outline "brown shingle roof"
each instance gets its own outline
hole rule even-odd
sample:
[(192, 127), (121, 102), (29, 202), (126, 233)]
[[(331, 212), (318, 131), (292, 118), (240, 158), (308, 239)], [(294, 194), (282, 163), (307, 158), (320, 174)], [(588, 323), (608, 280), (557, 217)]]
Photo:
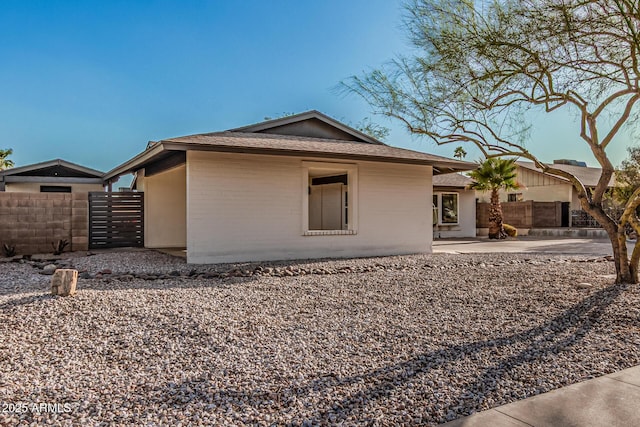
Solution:
[(441, 174), (433, 177), (433, 187), (448, 187), (465, 188), (474, 181), (472, 179), (464, 175), (457, 173), (451, 173), (447, 174)]
[(168, 150), (193, 149), (262, 154), (323, 157), (328, 158), (338, 158), (429, 165), (434, 166), (434, 174), (445, 172), (461, 171), (475, 168), (476, 164), (455, 160), (440, 156), (385, 145), (297, 136), (226, 131), (173, 138), (160, 141)]
[[(549, 166), (573, 174), (585, 187), (595, 187), (597, 184), (602, 172), (602, 168), (576, 166), (563, 164), (549, 164)], [(516, 165), (541, 173), (543, 172), (535, 166), (533, 162), (524, 162), (518, 161)], [(612, 177), (609, 183), (609, 187), (615, 187), (615, 177)], [(561, 180), (565, 180), (564, 178), (553, 176)]]

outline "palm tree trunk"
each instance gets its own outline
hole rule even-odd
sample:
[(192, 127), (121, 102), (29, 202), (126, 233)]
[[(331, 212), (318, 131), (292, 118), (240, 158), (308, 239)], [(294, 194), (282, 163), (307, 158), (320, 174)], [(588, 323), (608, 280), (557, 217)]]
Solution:
[(489, 210), (489, 239), (505, 239), (507, 236), (503, 228), (503, 218), (501, 206), (499, 198), (498, 188), (491, 191), (491, 202)]

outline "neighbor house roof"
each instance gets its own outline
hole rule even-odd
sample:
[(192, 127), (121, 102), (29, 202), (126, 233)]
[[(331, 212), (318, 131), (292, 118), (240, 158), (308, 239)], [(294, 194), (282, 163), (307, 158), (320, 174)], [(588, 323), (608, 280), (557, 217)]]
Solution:
[[(361, 137), (356, 141), (270, 133), (262, 133), (255, 128), (260, 125), (251, 126), (228, 131), (201, 134), (165, 139), (149, 145), (146, 150), (127, 162), (115, 168), (104, 176), (106, 181), (123, 174), (135, 171), (176, 153), (190, 150), (288, 156), (314, 157), (318, 158), (360, 160), (409, 164), (428, 165), (434, 167), (434, 174), (457, 172), (476, 168), (476, 164), (420, 152), (388, 146), (377, 141), (373, 142), (363, 141)], [(316, 119), (318, 112), (309, 112), (297, 116), (298, 122), (311, 113)], [(278, 119), (280, 124), (290, 118)], [(273, 121), (268, 121), (273, 125)]]
[(8, 183), (13, 182), (37, 182), (41, 181), (54, 182), (102, 183), (103, 172), (60, 159), (55, 159), (47, 161), (8, 169), (0, 171), (0, 180)]
[(459, 173), (451, 173), (447, 174), (434, 175), (433, 179), (433, 187), (463, 188), (465, 188), (473, 182), (473, 180), (466, 176)]
[[(576, 165), (558, 164), (548, 164), (549, 166), (573, 174), (585, 187), (595, 187), (597, 184), (602, 172), (602, 168), (575, 166)], [(543, 173), (542, 170), (537, 168), (534, 163), (518, 161), (516, 164), (521, 167), (541, 173)], [(612, 177), (609, 183), (609, 187), (615, 187), (615, 177)], [(568, 181), (565, 179), (554, 175), (546, 174), (563, 181)]]

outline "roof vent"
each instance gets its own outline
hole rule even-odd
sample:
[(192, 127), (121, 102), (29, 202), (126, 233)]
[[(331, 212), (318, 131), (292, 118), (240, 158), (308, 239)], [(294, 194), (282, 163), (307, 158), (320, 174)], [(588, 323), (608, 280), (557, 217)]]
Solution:
[(586, 163), (587, 162), (568, 159), (558, 159), (553, 161), (554, 164), (570, 165), (572, 166), (587, 167)]

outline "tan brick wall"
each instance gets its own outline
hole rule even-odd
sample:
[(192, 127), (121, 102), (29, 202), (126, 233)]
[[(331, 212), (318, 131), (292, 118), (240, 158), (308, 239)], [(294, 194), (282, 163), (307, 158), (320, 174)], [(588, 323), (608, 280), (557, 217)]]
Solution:
[(53, 252), (52, 244), (61, 239), (65, 239), (71, 243), (65, 250), (88, 250), (88, 193), (36, 193), (0, 192), (0, 244), (15, 245), (17, 254), (25, 254), (48, 253)]

